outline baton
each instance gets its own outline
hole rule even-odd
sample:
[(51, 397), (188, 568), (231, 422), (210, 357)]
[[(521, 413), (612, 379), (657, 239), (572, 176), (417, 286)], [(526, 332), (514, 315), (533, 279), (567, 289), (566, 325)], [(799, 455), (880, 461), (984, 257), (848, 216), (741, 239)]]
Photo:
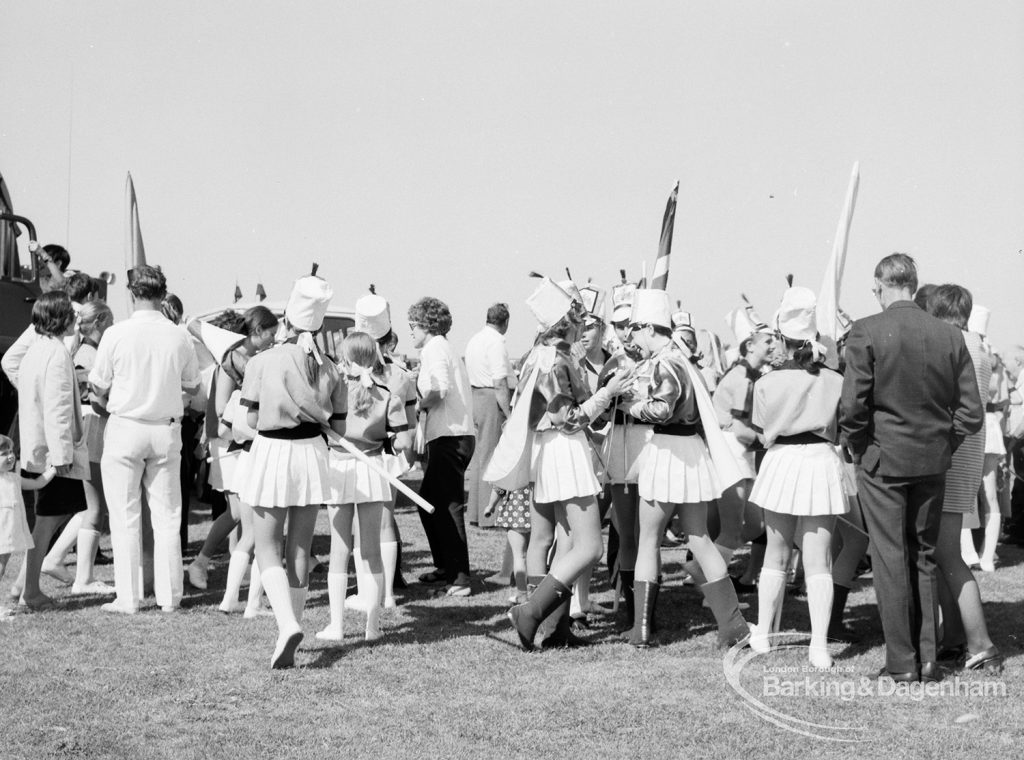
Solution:
[(435, 508), (418, 494), (384, 469), (348, 440), (331, 430), (325, 430), (328, 442), (332, 446), (340, 448), (351, 454), (377, 474), (385, 479), (399, 491), (408, 497), (420, 508), (431, 514), (435, 513)]

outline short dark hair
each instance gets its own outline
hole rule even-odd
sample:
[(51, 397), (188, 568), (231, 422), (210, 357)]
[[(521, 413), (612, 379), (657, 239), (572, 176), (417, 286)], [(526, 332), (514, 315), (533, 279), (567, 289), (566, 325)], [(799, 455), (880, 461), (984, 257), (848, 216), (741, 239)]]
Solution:
[(279, 321), (272, 311), (266, 307), (261, 305), (250, 307), (243, 315), (244, 329), (246, 336), (251, 336), (261, 330), (266, 330), (278, 328)]
[(509, 310), (507, 304), (503, 303), (496, 303), (488, 308), (486, 316), (486, 323), (498, 326), (505, 325), (509, 322), (510, 316)]
[(128, 289), (137, 300), (162, 300), (167, 293), (166, 277), (158, 267), (142, 265), (128, 271)]
[(65, 272), (70, 264), (70, 254), (62, 245), (50, 243), (43, 246), (43, 250), (47, 253), (50, 259), (57, 265), (61, 272)]
[(928, 311), (928, 299), (935, 290), (936, 286), (932, 284), (921, 284), (917, 290), (914, 297), (914, 302), (923, 310)]
[(61, 337), (65, 335), (75, 320), (75, 313), (67, 293), (61, 290), (55, 290), (40, 295), (34, 303), (31, 316), (33, 326), (39, 335), (51, 337)]
[(162, 300), (161, 305), (161, 311), (165, 317), (176, 324), (179, 324), (184, 314), (183, 304), (180, 298), (172, 293), (167, 293)]
[(65, 278), (62, 288), (73, 302), (82, 303), (90, 297), (96, 291), (96, 287), (92, 278), (87, 274), (80, 272), (76, 272)]
[(967, 330), (967, 323), (973, 307), (973, 297), (969, 290), (956, 284), (944, 284), (935, 288), (929, 297), (927, 302), (928, 310), (932, 315), (963, 330)]
[(916, 263), (913, 258), (906, 254), (897, 252), (884, 257), (876, 266), (873, 277), (889, 287), (909, 290), (913, 294), (917, 289), (918, 283)]
[(439, 336), (446, 336), (451, 329), (452, 319), (448, 306), (438, 299), (430, 297), (423, 297), (408, 309), (408, 320), (421, 325), (425, 331), (432, 335)]

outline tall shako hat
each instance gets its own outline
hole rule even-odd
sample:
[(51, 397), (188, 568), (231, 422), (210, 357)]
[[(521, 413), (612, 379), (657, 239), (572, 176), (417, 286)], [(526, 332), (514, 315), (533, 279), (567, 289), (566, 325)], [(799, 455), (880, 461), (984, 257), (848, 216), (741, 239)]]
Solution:
[(317, 264), (314, 264), (311, 275), (300, 278), (294, 283), (285, 311), (285, 316), (291, 326), (302, 331), (316, 332), (321, 328), (323, 320), (333, 295), (333, 291), (329, 283), (316, 275)]
[(744, 302), (744, 306), (733, 310), (726, 315), (725, 321), (736, 337), (737, 344), (741, 344), (752, 337), (756, 333), (771, 333), (771, 328), (759, 316), (745, 295), (740, 293)]
[(636, 324), (651, 324), (670, 329), (672, 328), (672, 304), (667, 292), (663, 290), (645, 289), (638, 289), (634, 295), (630, 317), (630, 322)]
[(590, 325), (600, 322), (603, 323), (605, 319), (605, 310), (606, 292), (588, 282), (585, 286), (579, 289), (583, 307), (586, 313), (584, 320), (585, 324)]
[(375, 287), (371, 283), (369, 293), (359, 298), (355, 304), (355, 330), (366, 333), (375, 340), (381, 339), (391, 331), (390, 307), (386, 299), (376, 294)]
[(688, 330), (692, 332), (696, 335), (696, 331), (693, 324), (692, 315), (688, 312), (681, 309), (681, 302), (677, 301), (677, 310), (673, 311), (671, 317), (673, 330)]
[(978, 304), (974, 304), (967, 324), (968, 331), (978, 333), (983, 337), (987, 337), (988, 326), (990, 321), (991, 313), (987, 307)]
[(625, 270), (620, 270), (621, 282), (615, 285), (611, 288), (611, 296), (612, 312), (611, 321), (614, 323), (624, 322), (629, 320), (634, 296), (637, 290), (637, 284), (626, 281)]
[(541, 329), (546, 330), (552, 327), (571, 312), (574, 299), (566, 290), (549, 278), (531, 271), (530, 276), (541, 279), (534, 292), (526, 299), (526, 304), (535, 317)]
[(815, 293), (808, 288), (800, 286), (791, 287), (784, 293), (781, 304), (773, 320), (778, 331), (783, 337), (795, 341), (816, 341), (818, 333), (816, 323), (816, 305), (817, 301)]

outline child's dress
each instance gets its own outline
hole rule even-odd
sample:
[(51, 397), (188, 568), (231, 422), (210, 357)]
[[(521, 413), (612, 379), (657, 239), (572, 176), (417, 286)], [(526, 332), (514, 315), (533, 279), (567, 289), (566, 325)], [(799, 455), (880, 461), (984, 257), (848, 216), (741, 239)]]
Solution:
[(35, 546), (27, 523), (26, 510), (22, 494), (20, 477), (14, 472), (0, 473), (0, 555), (27, 551)]
[(497, 503), (496, 510), (495, 527), (522, 532), (529, 532), (531, 524), (530, 519), (530, 504), (533, 490), (528, 486), (523, 488), (509, 491), (504, 494)]

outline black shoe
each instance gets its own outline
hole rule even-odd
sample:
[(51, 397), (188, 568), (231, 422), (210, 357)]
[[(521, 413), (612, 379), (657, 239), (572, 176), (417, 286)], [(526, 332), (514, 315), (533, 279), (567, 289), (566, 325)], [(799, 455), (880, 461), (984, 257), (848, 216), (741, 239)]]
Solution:
[(421, 583), (433, 585), (443, 584), (447, 584), (449, 581), (445, 573), (439, 570), (435, 570), (421, 574), (418, 579)]
[(918, 672), (915, 671), (894, 673), (889, 671), (885, 666), (877, 672), (876, 678), (880, 679), (884, 678), (888, 678), (896, 682), (917, 682), (920, 680)]
[(962, 661), (965, 657), (967, 647), (963, 644), (951, 646), (940, 649), (937, 655), (937, 661), (942, 662), (949, 662), (956, 663)]
[(556, 630), (556, 632), (545, 638), (541, 644), (541, 649), (564, 648), (579, 648), (591, 646), (592, 642), (578, 636), (571, 631), (561, 632)]
[(965, 669), (970, 670), (983, 670), (986, 672), (998, 674), (1002, 672), (1004, 663), (1003, 657), (994, 645), (976, 654), (971, 655), (965, 652), (966, 658), (963, 664)]
[(920, 675), (920, 681), (924, 683), (940, 682), (945, 674), (943, 669), (937, 662), (926, 662), (921, 664)]

